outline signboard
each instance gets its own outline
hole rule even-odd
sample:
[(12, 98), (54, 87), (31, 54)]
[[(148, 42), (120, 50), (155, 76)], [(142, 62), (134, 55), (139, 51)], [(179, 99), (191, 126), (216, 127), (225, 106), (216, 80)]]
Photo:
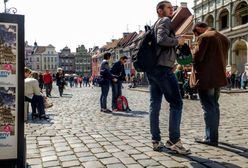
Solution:
[(24, 63), (24, 17), (19, 15), (0, 14), (0, 163), (3, 161), (11, 161), (20, 167), (23, 167), (24, 159), (24, 113), (23, 115), (24, 107), (24, 101), (23, 97), (24, 87), (24, 79), (23, 75)]

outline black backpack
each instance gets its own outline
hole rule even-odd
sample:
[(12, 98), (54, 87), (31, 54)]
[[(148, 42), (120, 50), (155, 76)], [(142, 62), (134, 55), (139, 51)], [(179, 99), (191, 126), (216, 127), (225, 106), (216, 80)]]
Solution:
[(134, 67), (136, 71), (141, 72), (147, 72), (151, 70), (157, 65), (158, 57), (156, 53), (157, 51), (157, 45), (156, 41), (155, 32), (154, 28), (157, 22), (156, 22), (152, 28), (149, 26), (145, 26), (145, 28), (146, 32), (139, 38), (134, 41), (136, 47), (135, 48), (131, 56)]

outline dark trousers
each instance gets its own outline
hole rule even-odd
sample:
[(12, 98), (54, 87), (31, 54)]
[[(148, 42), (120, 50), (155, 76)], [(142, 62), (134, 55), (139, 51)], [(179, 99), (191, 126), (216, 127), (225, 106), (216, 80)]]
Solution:
[(63, 93), (64, 86), (63, 85), (59, 85), (58, 88), (60, 96), (62, 97)]
[(44, 99), (43, 96), (38, 95), (34, 95), (32, 99), (29, 98), (25, 96), (25, 101), (27, 101), (31, 103), (32, 110), (32, 114), (35, 114), (36, 112), (36, 108), (38, 111), (39, 115), (44, 115), (45, 113)]
[(51, 94), (52, 84), (44, 84), (46, 92), (46, 96), (48, 97), (52, 95)]
[(117, 98), (122, 95), (122, 89), (121, 91), (122, 87), (122, 82), (120, 81), (116, 81), (118, 82), (112, 82), (112, 109), (117, 109)]
[(107, 109), (107, 98), (109, 90), (109, 83), (101, 85), (101, 90), (100, 103), (101, 109)]
[(218, 100), (219, 100), (220, 93), (220, 89), (219, 88), (215, 88), (213, 89), (203, 90), (199, 90), (199, 94), (200, 100), (203, 110), (204, 114), (205, 128), (205, 138), (207, 141), (214, 142), (218, 142), (218, 131), (220, 116), (220, 112)]

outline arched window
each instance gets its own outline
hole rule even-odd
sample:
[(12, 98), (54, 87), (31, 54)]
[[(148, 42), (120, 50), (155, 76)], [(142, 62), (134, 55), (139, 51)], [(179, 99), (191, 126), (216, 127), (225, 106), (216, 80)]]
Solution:
[(242, 2), (239, 4), (238, 5), (235, 10), (235, 26), (242, 25), (248, 23), (248, 6), (246, 2)]
[(212, 15), (208, 15), (210, 16), (207, 16), (206, 21), (207, 24), (211, 27), (215, 26), (214, 25), (214, 17)]
[(225, 9), (220, 13), (219, 18), (219, 30), (221, 30), (225, 29), (229, 27), (229, 13), (227, 9)]

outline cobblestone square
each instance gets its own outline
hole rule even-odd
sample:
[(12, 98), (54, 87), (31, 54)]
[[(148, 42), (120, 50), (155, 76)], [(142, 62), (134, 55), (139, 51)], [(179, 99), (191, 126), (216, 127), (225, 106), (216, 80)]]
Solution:
[[(248, 93), (236, 93), (228, 94), (222, 93), (220, 100), (221, 115), (220, 132), (220, 147), (213, 147), (194, 143), (194, 137), (203, 135), (204, 127), (203, 115), (199, 101), (195, 100), (184, 100), (184, 108), (181, 127), (182, 140), (185, 145), (191, 149), (192, 154), (187, 156), (176, 155), (165, 152), (153, 152), (151, 142), (149, 128), (149, 93), (129, 90), (125, 86), (123, 93), (128, 99), (130, 107), (133, 111), (129, 112), (119, 112), (111, 114), (101, 113), (99, 105), (100, 88), (96, 87), (78, 88), (66, 88), (64, 96), (60, 98), (55, 85), (52, 94), (53, 97), (49, 99), (55, 105), (51, 108), (47, 109), (47, 114), (51, 117), (49, 121), (35, 119), (32, 121), (30, 115), (28, 121), (25, 126), (25, 130), (27, 143), (27, 161), (30, 167), (77, 167), (96, 168), (104, 167), (119, 168), (126, 167), (130, 168), (149, 167), (165, 167), (169, 168), (186, 167), (194, 167), (201, 168), (208, 167), (215, 168), (219, 167), (236, 168), (248, 168), (248, 108), (247, 103)], [(160, 115), (160, 122), (163, 142), (168, 139), (168, 105), (164, 100)], [(108, 107), (111, 107), (111, 90), (110, 90), (108, 103)]]

